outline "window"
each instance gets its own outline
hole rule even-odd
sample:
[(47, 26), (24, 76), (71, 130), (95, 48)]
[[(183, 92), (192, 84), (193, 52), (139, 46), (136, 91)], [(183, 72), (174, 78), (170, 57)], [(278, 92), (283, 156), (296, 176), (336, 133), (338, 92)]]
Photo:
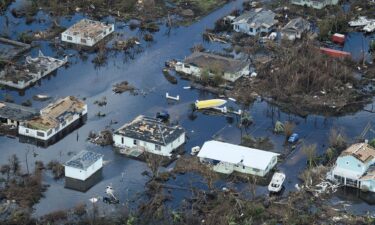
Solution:
[(81, 39), (82, 44), (83, 43), (87, 43), (86, 39)]
[(109, 32), (112, 31), (112, 27), (110, 27), (109, 30)]
[(124, 137), (121, 137), (121, 143), (124, 144)]
[(159, 145), (155, 145), (155, 150), (160, 151), (161, 151), (161, 146)]
[(65, 126), (66, 125), (66, 121), (65, 121), (60, 125)]
[(137, 145), (138, 144), (137, 140), (134, 139), (133, 142), (134, 145)]
[(255, 168), (252, 170), (255, 172), (260, 172), (260, 170)]
[(184, 64), (185, 69), (186, 68), (190, 68), (190, 65), (188, 65)]
[(37, 135), (37, 136), (44, 137), (46, 135), (42, 132), (39, 132), (38, 130)]
[(67, 36), (67, 40), (71, 40), (70, 41), (74, 39), (70, 36)]
[(253, 32), (253, 28), (250, 28), (250, 32)]
[(29, 133), (29, 131), (30, 130), (26, 129), (26, 133)]
[(347, 160), (346, 162), (347, 166), (349, 163)]

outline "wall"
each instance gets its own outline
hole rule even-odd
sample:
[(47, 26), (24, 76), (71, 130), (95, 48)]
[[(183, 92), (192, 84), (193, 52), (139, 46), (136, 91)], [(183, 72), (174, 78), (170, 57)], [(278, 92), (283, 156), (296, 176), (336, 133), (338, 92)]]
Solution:
[[(116, 147), (123, 148), (129, 148), (138, 147), (136, 146), (144, 147), (146, 151), (155, 154), (166, 156), (170, 156), (172, 151), (179, 147), (183, 144), (185, 143), (185, 133), (183, 133), (180, 137), (165, 146), (161, 146), (160, 145), (161, 149), (160, 151), (155, 149), (156, 148), (154, 143), (151, 143), (147, 142), (137, 139), (130, 138), (122, 136), (123, 135), (115, 134), (113, 136), (114, 144)], [(135, 145), (134, 140), (137, 140)]]
[(354, 157), (350, 155), (348, 155), (346, 156), (337, 157), (339, 158), (336, 160), (336, 167), (352, 171), (360, 176), (361, 176), (365, 173), (369, 166), (370, 165), (365, 165), (360, 161)]
[[(274, 156), (266, 169), (267, 170), (261, 170), (250, 167), (249, 166), (237, 165), (225, 162), (221, 162), (213, 166), (213, 170), (220, 173), (229, 174), (235, 171), (242, 173), (255, 175), (263, 177), (264, 176), (276, 165), (277, 161), (277, 157), (275, 156)], [(205, 162), (210, 162), (213, 160), (201, 158), (200, 161), (204, 163)]]

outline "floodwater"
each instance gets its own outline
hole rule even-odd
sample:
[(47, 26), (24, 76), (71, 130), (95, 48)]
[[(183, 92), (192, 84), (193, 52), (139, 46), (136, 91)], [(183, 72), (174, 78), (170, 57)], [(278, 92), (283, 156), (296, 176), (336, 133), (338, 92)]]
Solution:
[[(189, 85), (188, 81), (178, 79), (178, 85), (171, 85), (164, 77), (161, 71), (165, 61), (171, 59), (181, 59), (190, 54), (190, 48), (195, 44), (202, 43), (202, 33), (206, 28), (213, 26), (215, 20), (237, 8), (241, 8), (242, 1), (234, 1), (187, 27), (177, 27), (169, 31), (163, 26), (154, 36), (155, 41), (151, 43), (142, 42), (138, 52), (129, 57), (121, 53), (108, 55), (107, 64), (96, 68), (91, 61), (96, 54), (88, 54), (88, 59), (83, 61), (74, 50), (66, 50), (65, 54), (74, 54), (69, 60), (71, 64), (68, 68), (60, 68), (55, 75), (42, 80), (40, 84), (35, 86), (23, 93), (6, 89), (0, 91), (0, 95), (11, 95), (16, 103), (22, 103), (37, 94), (47, 94), (55, 98), (73, 95), (86, 99), (89, 109), (88, 120), (86, 124), (57, 143), (47, 148), (43, 148), (21, 143), (16, 139), (0, 137), (0, 164), (6, 163), (10, 155), (17, 154), (25, 167), (25, 154), (28, 149), (37, 154), (29, 154), (29, 164), (32, 165), (34, 161), (41, 160), (47, 163), (51, 160), (66, 161), (71, 157), (70, 153), (86, 149), (104, 154), (105, 165), (103, 171), (103, 180), (85, 193), (78, 192), (64, 188), (63, 180), (55, 181), (49, 173), (45, 173), (44, 182), (50, 185), (43, 199), (36, 205), (34, 215), (39, 216), (56, 210), (71, 208), (82, 202), (87, 204), (89, 198), (102, 196), (107, 185), (111, 184), (118, 194), (122, 202), (135, 202), (141, 199), (147, 177), (140, 175), (148, 167), (142, 162), (114, 154), (111, 147), (100, 147), (86, 141), (89, 131), (101, 131), (108, 126), (116, 129), (140, 114), (154, 116), (158, 111), (166, 109), (170, 112), (173, 120), (177, 120), (186, 130), (188, 138), (185, 148), (188, 154), (193, 146), (201, 145), (214, 137), (236, 144), (240, 143), (241, 135), (247, 133), (256, 137), (269, 136), (274, 144), (274, 152), (285, 152), (284, 137), (272, 134), (273, 125), (276, 120), (292, 120), (297, 124), (296, 131), (306, 144), (316, 143), (320, 154), (324, 151), (328, 142), (328, 134), (333, 127), (342, 130), (351, 141), (359, 135), (368, 122), (374, 120), (374, 114), (364, 111), (349, 115), (338, 117), (309, 116), (304, 118), (285, 113), (263, 101), (259, 100), (247, 107), (230, 102), (233, 107), (249, 110), (254, 120), (254, 124), (246, 130), (240, 130), (236, 125), (236, 118), (232, 124), (224, 116), (211, 116), (198, 113), (193, 121), (190, 116), (190, 104), (198, 99), (206, 99), (214, 97), (212, 94), (192, 89), (186, 90), (182, 88)], [(41, 12), (38, 15), (39, 21), (29, 25), (25, 25), (25, 19), (14, 19), (9, 12), (0, 17), (1, 32), (5, 32), (9, 36), (16, 39), (19, 33), (30, 30), (46, 30), (51, 24), (49, 16)], [(295, 190), (295, 184), (299, 182), (298, 175), (306, 166), (306, 158), (298, 147), (277, 167), (287, 175), (286, 190), (291, 191)], [(375, 208), (354, 195), (336, 195), (337, 201), (349, 201), (352, 205), (348, 208), (357, 214), (375, 210)], [(133, 96), (128, 93), (118, 95), (112, 94), (112, 85), (125, 80), (142, 90), (144, 95)], [(179, 175), (171, 184), (189, 187), (189, 185), (205, 188), (205, 185), (195, 180), (199, 177), (194, 174)], [(57, 52), (45, 41), (41, 41), (29, 54), (36, 55), (39, 48), (48, 56), (56, 56)], [(141, 40), (142, 33), (136, 30), (131, 32), (123, 23), (116, 23), (116, 30), (128, 37), (138, 36)], [(60, 23), (64, 26), (70, 26), (85, 16), (77, 14), (70, 18), (61, 18)], [(165, 98), (166, 91), (173, 95), (180, 95), (180, 102), (168, 103)], [(92, 104), (96, 100), (107, 96), (107, 105), (102, 107)], [(206, 48), (216, 51), (224, 45), (203, 43)], [(175, 191), (177, 204), (186, 191)], [(266, 194), (266, 187), (258, 186), (257, 194)], [(47, 104), (33, 101), (33, 106), (40, 108)], [(106, 114), (106, 117), (96, 117), (98, 111)], [(225, 181), (221, 181), (217, 184), (223, 186), (227, 185)], [(111, 18), (105, 18), (109, 22), (117, 22)], [(374, 134), (368, 133), (366, 137), (371, 138)], [(112, 120), (119, 123), (110, 126)], [(18, 0), (11, 8), (17, 6)]]

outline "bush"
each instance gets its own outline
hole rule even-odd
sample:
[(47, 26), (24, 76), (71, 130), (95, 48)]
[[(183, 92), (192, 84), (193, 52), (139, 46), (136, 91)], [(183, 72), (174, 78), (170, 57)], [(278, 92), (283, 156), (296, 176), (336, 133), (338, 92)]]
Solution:
[(67, 218), (67, 212), (64, 210), (58, 210), (60, 211), (56, 211), (46, 215), (43, 218), (43, 220), (48, 223), (53, 223), (53, 224), (58, 221), (66, 220)]
[(62, 178), (65, 174), (64, 167), (62, 164), (55, 160), (51, 161), (47, 164), (47, 169), (52, 171), (54, 178), (54, 179), (58, 179)]

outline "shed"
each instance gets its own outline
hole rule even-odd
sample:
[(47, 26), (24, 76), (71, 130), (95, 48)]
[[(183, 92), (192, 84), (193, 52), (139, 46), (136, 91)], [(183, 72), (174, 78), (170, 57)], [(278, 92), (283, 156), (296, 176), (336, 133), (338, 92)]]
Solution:
[(101, 179), (102, 175), (101, 173), (103, 165), (103, 155), (98, 153), (93, 152), (91, 151), (83, 150), (76, 155), (64, 164), (65, 170), (65, 187), (74, 189), (82, 191), (86, 191)]

